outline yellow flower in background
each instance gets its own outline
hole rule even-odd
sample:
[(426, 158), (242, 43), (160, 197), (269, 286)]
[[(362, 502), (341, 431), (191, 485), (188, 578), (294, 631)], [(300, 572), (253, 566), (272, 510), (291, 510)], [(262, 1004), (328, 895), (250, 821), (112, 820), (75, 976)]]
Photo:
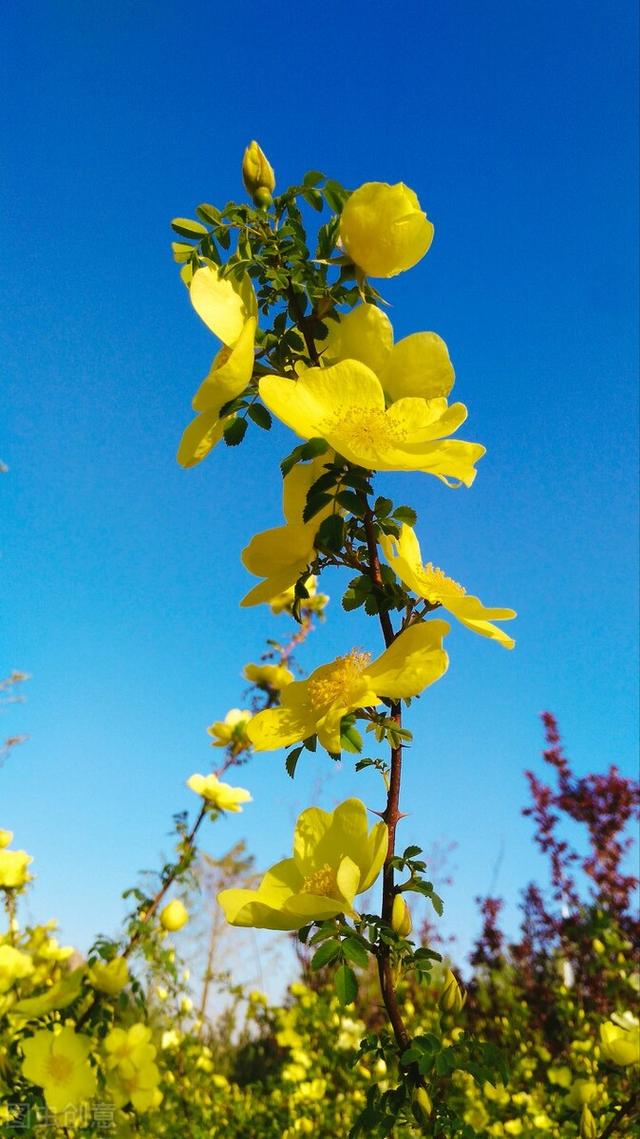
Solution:
[(315, 920), (325, 920), (341, 913), (352, 914), (354, 898), (371, 887), (380, 873), (387, 852), (388, 834), (386, 824), (379, 822), (369, 832), (366, 808), (359, 799), (348, 799), (330, 813), (314, 807), (303, 811), (296, 823), (293, 845), (293, 857), (279, 862), (268, 871), (257, 890), (230, 889), (221, 892), (217, 897), (228, 922), (232, 925), (294, 931)]
[(8, 944), (1, 944), (0, 949), (0, 994), (5, 993), (11, 988), (15, 981), (31, 975), (34, 971), (34, 966), (31, 957), (25, 953)]
[(295, 681), (283, 690), (281, 707), (262, 711), (254, 716), (248, 728), (249, 737), (256, 751), (276, 750), (305, 739), (317, 733), (320, 743), (332, 754), (340, 753), (340, 727), (342, 718), (356, 709), (378, 705), (384, 697), (396, 700), (415, 696), (440, 678), (448, 668), (448, 657), (442, 646), (443, 639), (451, 627), (443, 620), (415, 623), (405, 629), (373, 664), (369, 655), (355, 650), (317, 669), (305, 681)]
[(604, 1058), (617, 1065), (624, 1066), (640, 1062), (640, 1028), (637, 1022), (630, 1021), (628, 1027), (617, 1024), (612, 1021), (608, 1021), (600, 1025), (601, 1053)]
[(253, 801), (249, 791), (239, 787), (233, 787), (219, 780), (213, 773), (206, 776), (196, 773), (187, 780), (187, 786), (206, 801), (217, 809), (235, 813), (243, 811), (240, 804)]
[(108, 995), (114, 996), (121, 992), (127, 985), (129, 977), (128, 965), (126, 959), (120, 956), (112, 959), (108, 963), (97, 961), (90, 967), (88, 976), (91, 984), (95, 989)]
[(566, 1104), (573, 1109), (579, 1109), (584, 1105), (589, 1103), (596, 1097), (598, 1090), (598, 1086), (596, 1082), (591, 1079), (580, 1078), (573, 1081), (569, 1092), (565, 1099)]
[(24, 1056), (22, 1071), (25, 1078), (43, 1089), (45, 1101), (49, 1109), (55, 1113), (64, 1111), (68, 1106), (76, 1106), (94, 1096), (97, 1088), (96, 1074), (87, 1060), (93, 1044), (90, 1038), (76, 1033), (72, 1027), (64, 1027), (59, 1031), (38, 1031), (33, 1036), (22, 1040), (21, 1045)]
[(262, 688), (278, 691), (282, 689), (294, 680), (293, 673), (283, 665), (261, 664), (250, 663), (245, 666), (243, 673), (246, 679)]
[(214, 722), (207, 730), (214, 739), (212, 746), (220, 747), (234, 746), (238, 751), (249, 744), (246, 732), (246, 727), (252, 717), (252, 711), (234, 708), (229, 710), (223, 721)]
[[(301, 600), (301, 609), (310, 612), (317, 612), (322, 613), (329, 601), (329, 597), (323, 593), (317, 594), (317, 579), (315, 575), (311, 575), (302, 581), (309, 596)], [(277, 616), (284, 611), (291, 613), (295, 599), (295, 586), (291, 586), (271, 599), (269, 603), (272, 613)]]
[(0, 829), (0, 849), (4, 849), (5, 847), (9, 846), (14, 836), (12, 831), (4, 829)]
[(181, 466), (190, 467), (197, 465), (221, 439), (228, 417), (220, 418), (219, 413), (222, 406), (240, 395), (247, 386), (253, 373), (255, 336), (257, 325), (257, 307), (255, 294), (249, 277), (245, 276), (239, 281), (231, 277), (223, 277), (217, 267), (208, 265), (197, 270), (192, 279), (190, 287), (190, 298), (196, 311), (207, 326), (222, 341), (223, 346), (216, 356), (209, 373), (194, 396), (193, 408), (200, 413), (185, 429), (179, 446), (177, 458)]
[(403, 524), (397, 539), (389, 535), (381, 535), (381, 544), (390, 566), (405, 585), (413, 592), (433, 604), (439, 604), (464, 625), (481, 635), (496, 640), (506, 648), (512, 649), (516, 642), (501, 629), (492, 623), (493, 620), (507, 620), (517, 617), (514, 610), (503, 608), (486, 608), (476, 596), (467, 595), (463, 587), (448, 577), (431, 563), (423, 564), (420, 548), (416, 534), (410, 526)]
[(360, 361), (349, 359), (327, 368), (309, 368), (298, 381), (276, 376), (266, 376), (260, 382), (260, 394), (266, 406), (283, 422), (304, 439), (322, 437), (332, 448), (351, 462), (370, 470), (412, 470), (432, 474), (447, 483), (451, 480), (471, 486), (476, 474), (474, 465), (486, 451), (478, 444), (447, 439), (466, 419), (467, 411), (463, 403), (448, 405), (444, 397), (429, 399), (409, 397), (399, 399), (387, 409), (382, 384), (373, 371)]
[(182, 901), (178, 899), (174, 899), (165, 906), (160, 913), (160, 923), (165, 930), (172, 932), (177, 932), (186, 925), (189, 920), (189, 913)]
[(20, 850), (15, 851), (6, 849), (0, 849), (0, 887), (17, 889), (22, 887), (32, 879), (28, 871), (28, 867), (34, 859), (27, 852)]
[(323, 473), (326, 456), (320, 456), (311, 462), (296, 464), (283, 480), (283, 511), (286, 521), (286, 525), (263, 531), (253, 537), (242, 553), (242, 562), (251, 573), (266, 580), (253, 587), (240, 603), (245, 608), (264, 602), (270, 602), (295, 584), (315, 557), (314, 540), (321, 522), (332, 510), (331, 503), (320, 511), (306, 524), (302, 518), (309, 489)]
[(409, 397), (429, 399), (448, 396), (454, 386), (455, 374), (445, 342), (435, 332), (420, 332), (411, 334), (395, 344), (391, 321), (383, 310), (370, 303), (362, 303), (345, 314), (340, 314), (337, 321), (327, 322), (328, 334), (325, 340), (319, 344), (322, 366), (329, 366), (350, 359), (360, 361), (376, 374), (384, 391), (390, 402)]
[(366, 275), (385, 278), (392, 277), (414, 266), (427, 252), (433, 239), (434, 227), (422, 210), (415, 192), (402, 183), (392, 184), (369, 181), (353, 192), (345, 203), (340, 220), (339, 237), (345, 252)]
[(151, 1043), (151, 1030), (140, 1022), (125, 1030), (118, 1028), (111, 1030), (105, 1038), (107, 1077), (107, 1088), (116, 1106), (121, 1107), (130, 1102), (137, 1112), (142, 1112), (159, 1105), (163, 1097), (157, 1087), (160, 1080), (160, 1072), (155, 1063), (156, 1049)]

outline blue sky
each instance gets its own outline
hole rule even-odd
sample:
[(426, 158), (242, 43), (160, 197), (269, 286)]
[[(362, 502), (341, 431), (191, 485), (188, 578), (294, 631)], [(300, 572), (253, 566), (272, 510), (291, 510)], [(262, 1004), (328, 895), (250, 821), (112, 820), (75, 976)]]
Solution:
[[(216, 345), (192, 312), (171, 259), (169, 218), (242, 194), (238, 169), (244, 145), (256, 136), (273, 161), (281, 188), (315, 167), (353, 187), (367, 180), (404, 181), (416, 190), (437, 229), (433, 247), (420, 266), (385, 287), (397, 336), (428, 327), (446, 338), (457, 371), (456, 393), (471, 409), (463, 434), (488, 448), (473, 490), (452, 492), (426, 476), (382, 476), (378, 486), (417, 507), (423, 553), (490, 603), (519, 610), (514, 654), (458, 628), (451, 633), (449, 674), (411, 710), (417, 743), (406, 765), (405, 802), (412, 807), (401, 838), (458, 841), (445, 923), (464, 950), (477, 924), (471, 899), (489, 888), (502, 850), (497, 885), (514, 928), (518, 888), (541, 868), (519, 810), (525, 801), (524, 767), (540, 767), (540, 710), (554, 711), (580, 774), (613, 762), (634, 771), (636, 626), (635, 595), (637, 287), (635, 6), (627, 2), (407, 3), (397, 12), (388, 3), (242, 4), (23, 2), (7, 6), (2, 68), (3, 372), (0, 453), (11, 469), (2, 479), (2, 670), (29, 670), (28, 703), (4, 716), (2, 728), (32, 736), (1, 770), (1, 824), (36, 857), (31, 914), (60, 917), (66, 937), (84, 948), (98, 929), (113, 931), (124, 908), (118, 894), (166, 851), (171, 814), (192, 804), (183, 780), (212, 761), (205, 726), (242, 700), (241, 666), (259, 654), (264, 636), (284, 635), (283, 620), (235, 607), (250, 583), (238, 557), (253, 531), (280, 522), (278, 459), (293, 443), (285, 428), (252, 436), (253, 451), (219, 449), (195, 471), (181, 471), (173, 458), (193, 392), (207, 370)], [(326, 807), (354, 792), (380, 808), (375, 777), (306, 758), (293, 785), (276, 755), (262, 755), (242, 775), (256, 802), (206, 838), (212, 854), (245, 835), (261, 866), (288, 852), (293, 817), (313, 797)], [(357, 644), (378, 652), (375, 624), (340, 615), (339, 582), (333, 579), (330, 618), (302, 656), (309, 668)]]

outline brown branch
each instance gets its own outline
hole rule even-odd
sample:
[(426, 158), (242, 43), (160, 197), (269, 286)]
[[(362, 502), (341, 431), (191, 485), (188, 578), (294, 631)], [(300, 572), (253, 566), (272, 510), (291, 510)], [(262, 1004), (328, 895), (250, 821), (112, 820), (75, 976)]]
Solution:
[(619, 1124), (625, 1117), (633, 1113), (638, 1104), (639, 1095), (638, 1091), (634, 1091), (629, 1098), (618, 1110), (612, 1119), (601, 1134), (599, 1139), (609, 1139), (610, 1136), (614, 1135)]

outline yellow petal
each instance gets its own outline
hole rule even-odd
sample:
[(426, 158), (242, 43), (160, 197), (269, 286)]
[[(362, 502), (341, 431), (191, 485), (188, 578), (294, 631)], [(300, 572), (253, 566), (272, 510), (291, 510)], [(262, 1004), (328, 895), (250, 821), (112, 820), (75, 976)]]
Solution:
[(406, 397), (416, 396), (428, 399), (448, 395), (454, 384), (455, 375), (444, 340), (432, 332), (419, 332), (411, 335), (398, 342), (389, 356), (383, 370), (377, 372), (384, 390), (393, 401)]
[(239, 282), (231, 277), (222, 277), (217, 267), (205, 266), (196, 271), (190, 283), (190, 298), (194, 308), (207, 327), (227, 346), (233, 346), (240, 336), (248, 318), (256, 315), (257, 309), (255, 295), (249, 278), (245, 277)]
[(186, 468), (194, 467), (207, 456), (211, 450), (222, 438), (224, 425), (224, 420), (218, 419), (218, 410), (198, 415), (187, 427), (184, 432), (178, 449), (177, 460), (180, 465)]
[[(301, 710), (283, 707), (263, 710), (253, 717), (247, 727), (247, 734), (255, 751), (276, 750), (307, 738), (315, 732), (315, 721), (312, 715)], [(299, 682), (294, 682), (285, 689), (283, 695), (284, 699)]]
[(368, 302), (357, 306), (346, 314), (340, 314), (337, 321), (327, 321), (328, 337), (318, 345), (322, 355), (322, 364), (326, 366), (349, 359), (357, 360), (369, 367), (376, 375), (380, 375), (390, 357), (393, 346), (393, 328), (387, 315), (378, 307)]
[(449, 597), (443, 594), (442, 599), (442, 605), (463, 624), (479, 634), (491, 639), (495, 639), (507, 649), (513, 649), (515, 645), (515, 640), (511, 638), (501, 629), (492, 623), (493, 620), (507, 620), (515, 618), (517, 614), (514, 610), (506, 608), (488, 608), (483, 605), (479, 598), (469, 595)]
[(449, 406), (443, 397), (427, 400), (415, 397), (405, 397), (392, 404), (387, 413), (388, 423), (394, 427), (398, 433), (405, 432), (406, 447), (417, 447), (423, 443), (440, 439), (454, 433), (467, 417), (467, 409), (463, 403), (456, 403)]
[[(292, 525), (298, 525), (302, 523), (302, 518), (310, 488), (324, 472), (326, 463), (331, 462), (332, 456), (326, 453), (307, 463), (297, 463), (285, 477), (283, 481), (283, 513), (288, 523)], [(320, 523), (316, 520), (316, 529)]]
[(260, 382), (260, 395), (267, 407), (283, 422), (303, 438), (322, 437), (331, 441), (330, 425), (338, 418), (347, 415), (352, 408), (384, 411), (384, 394), (376, 376), (369, 368), (357, 361), (348, 360), (327, 368), (309, 368), (299, 381), (293, 381), (282, 377), (266, 376)]
[(367, 669), (367, 680), (379, 695), (394, 699), (409, 698), (417, 695), (430, 685), (442, 677), (448, 666), (448, 657), (442, 646), (442, 639), (450, 630), (449, 623), (439, 620), (432, 620), (411, 625), (401, 633), (376, 662)]
[(194, 410), (201, 412), (218, 411), (223, 405), (240, 395), (245, 389), (253, 374), (256, 321), (255, 317), (250, 317), (244, 325), (239, 338), (232, 349), (223, 347), (217, 355), (209, 373), (194, 396), (192, 404)]

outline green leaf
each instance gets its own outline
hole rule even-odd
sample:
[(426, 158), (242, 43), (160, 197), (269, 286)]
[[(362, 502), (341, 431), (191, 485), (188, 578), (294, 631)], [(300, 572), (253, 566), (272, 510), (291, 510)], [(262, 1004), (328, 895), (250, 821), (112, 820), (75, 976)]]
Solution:
[(342, 949), (346, 960), (359, 967), (366, 968), (369, 961), (369, 955), (362, 943), (355, 938), (345, 938), (342, 943)]
[(190, 257), (194, 250), (194, 246), (184, 243), (172, 242), (171, 247), (174, 261), (177, 263), (183, 263), (189, 260)]
[(344, 532), (344, 521), (339, 515), (335, 514), (329, 516), (323, 520), (317, 532), (315, 540), (316, 545), (330, 552), (338, 552), (342, 547)]
[(322, 191), (329, 206), (336, 214), (340, 213), (345, 201), (349, 196), (349, 192), (339, 183), (336, 180), (328, 179)]
[(364, 516), (366, 508), (362, 501), (354, 492), (347, 490), (342, 490), (336, 496), (337, 502), (345, 509), (360, 519)]
[(249, 406), (248, 411), (248, 415), (255, 424), (265, 430), (270, 430), (272, 423), (272, 418), (270, 413), (262, 404), (254, 403)]
[(180, 235), (192, 238), (197, 238), (208, 233), (207, 228), (201, 223), (194, 220), (183, 218), (176, 218), (171, 221), (171, 225), (174, 231)]
[(324, 439), (319, 437), (314, 437), (301, 447), (300, 452), (300, 457), (304, 460), (312, 459), (324, 453), (328, 450), (329, 446), (328, 442)]
[(325, 180), (325, 175), (318, 171), (313, 170), (306, 173), (303, 178), (303, 185), (306, 187), (314, 187), (320, 182)]
[(444, 908), (444, 904), (440, 896), (433, 892), (430, 893), (430, 899), (434, 909), (438, 916), (442, 916)]
[(203, 203), (196, 207), (196, 213), (201, 220), (212, 225), (217, 225), (221, 219), (220, 211), (214, 206), (208, 203)]
[(392, 500), (384, 497), (378, 497), (375, 502), (374, 507), (374, 513), (379, 518), (386, 518), (390, 513), (393, 508), (393, 504)]
[(241, 443), (246, 433), (247, 427), (247, 423), (245, 419), (233, 417), (225, 426), (223, 430), (223, 437), (227, 446), (236, 446)]
[(308, 495), (306, 504), (304, 508), (302, 518), (304, 523), (308, 522), (321, 510), (332, 501), (332, 496), (326, 492), (320, 494)]
[(321, 213), (324, 204), (323, 197), (321, 192), (313, 189), (308, 189), (302, 193), (302, 197), (312, 208)]
[(344, 594), (341, 602), (343, 609), (347, 612), (353, 611), (363, 605), (365, 599), (364, 595), (357, 592), (350, 587), (347, 587)]
[(341, 953), (341, 942), (333, 937), (323, 942), (312, 958), (310, 965), (312, 970), (315, 971), (333, 962)]
[(417, 521), (417, 514), (415, 510), (408, 506), (400, 506), (394, 510), (392, 517), (400, 522), (413, 527)]
[(348, 965), (343, 965), (338, 968), (335, 977), (335, 985), (338, 998), (341, 1004), (344, 1006), (351, 1004), (356, 998), (358, 991), (358, 984), (356, 976), (353, 970)]
[(410, 845), (404, 850), (403, 855), (404, 859), (409, 859), (413, 858), (422, 853), (422, 849), (418, 846), (414, 845)]
[(304, 749), (303, 746), (299, 746), (288, 754), (285, 761), (285, 770), (292, 780), (295, 774), (297, 763), (301, 754)]

